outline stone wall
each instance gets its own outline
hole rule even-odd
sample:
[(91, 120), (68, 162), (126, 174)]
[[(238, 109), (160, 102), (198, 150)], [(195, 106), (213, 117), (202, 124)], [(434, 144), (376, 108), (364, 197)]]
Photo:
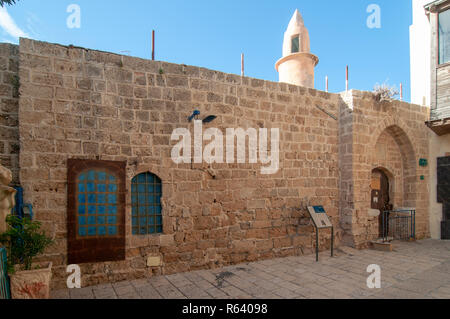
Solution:
[[(315, 244), (315, 235), (306, 207), (310, 205), (324, 205), (335, 227), (337, 246), (342, 242), (357, 247), (364, 247), (376, 235), (377, 219), (368, 217), (372, 169), (382, 168), (390, 178), (395, 206), (417, 207), (417, 234), (419, 238), (429, 236), (428, 211), (428, 169), (418, 167), (418, 158), (427, 158), (429, 131), (424, 124), (428, 114), (426, 108), (397, 101), (380, 103), (372, 93), (352, 91), (337, 95), (285, 84), (232, 75), (197, 67), (145, 60), (115, 54), (21, 39), (20, 46), (20, 179), (25, 192), (25, 201), (33, 203), (35, 215), (47, 232), (56, 238), (56, 243), (40, 259), (54, 261), (54, 286), (65, 285), (67, 257), (67, 160), (71, 158), (127, 161), (126, 238), (126, 261), (82, 264), (83, 285), (208, 268), (268, 258), (311, 253)], [(172, 148), (177, 142), (170, 139), (174, 128), (188, 128), (192, 133), (193, 125), (186, 120), (196, 108), (202, 112), (200, 118), (216, 114), (216, 120), (204, 127), (215, 127), (224, 132), (226, 128), (280, 128), (280, 169), (275, 175), (261, 175), (261, 164), (175, 164), (170, 157)], [(131, 233), (131, 178), (147, 170), (162, 179), (163, 234), (136, 236)], [(330, 247), (330, 232), (322, 232), (320, 239), (321, 250)]]
[[(21, 142), (20, 175), (26, 201), (33, 203), (36, 217), (48, 232), (56, 237), (56, 244), (41, 258), (53, 261), (56, 286), (65, 284), (66, 244), (67, 158), (76, 158), (127, 161), (128, 191), (132, 177), (141, 172), (150, 171), (163, 179), (163, 235), (135, 236), (131, 234), (130, 193), (127, 197), (126, 261), (82, 265), (83, 285), (130, 278), (216, 267), (242, 262), (312, 252), (315, 235), (305, 207), (309, 204), (323, 204), (335, 226), (338, 245), (341, 235), (338, 210), (338, 145), (339, 95), (213, 71), (202, 68), (151, 61), (108, 53), (20, 39), (20, 68), (21, 92), (19, 117)], [(193, 125), (186, 120), (195, 108), (201, 111), (201, 117), (212, 114), (218, 118), (207, 127), (214, 126), (223, 131), (227, 128), (280, 128), (280, 170), (275, 175), (260, 175), (260, 164), (175, 164), (170, 157), (171, 148), (177, 141), (170, 141), (171, 132), (178, 127), (192, 129)], [(324, 231), (321, 237), (321, 249), (329, 248), (330, 234)], [(154, 263), (156, 257), (162, 259), (161, 267)], [(148, 256), (153, 261), (147, 266)]]
[(19, 86), (18, 70), (19, 64), (19, 50), (18, 46), (10, 44), (0, 44), (0, 138), (0, 160), (1, 164), (11, 170), (13, 177), (13, 184), (19, 184), (19, 137), (18, 116), (19, 98), (18, 100)]

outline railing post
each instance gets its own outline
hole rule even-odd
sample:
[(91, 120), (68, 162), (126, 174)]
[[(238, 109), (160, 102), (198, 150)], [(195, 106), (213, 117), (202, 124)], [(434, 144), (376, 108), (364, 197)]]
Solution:
[(7, 273), (7, 260), (6, 249), (0, 247), (0, 299), (10, 299), (10, 292), (9, 281)]

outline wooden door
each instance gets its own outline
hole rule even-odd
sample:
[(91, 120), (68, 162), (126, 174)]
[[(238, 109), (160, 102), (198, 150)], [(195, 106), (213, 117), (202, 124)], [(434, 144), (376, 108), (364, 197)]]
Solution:
[(380, 210), (379, 225), (379, 231), (381, 238), (383, 235), (383, 222), (382, 220), (383, 212), (391, 209), (389, 191), (389, 180), (386, 174), (381, 170), (377, 169), (372, 172), (371, 193), (371, 208)]

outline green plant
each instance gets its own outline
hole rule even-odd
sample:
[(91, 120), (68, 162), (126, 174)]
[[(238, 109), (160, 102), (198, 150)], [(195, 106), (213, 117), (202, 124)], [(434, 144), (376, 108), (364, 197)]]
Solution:
[(163, 68), (161, 68), (160, 67), (159, 72), (160, 75), (164, 74), (164, 72)]
[(8, 230), (0, 235), (0, 242), (6, 246), (8, 254), (8, 272), (13, 273), (15, 272), (14, 265), (22, 265), (23, 270), (32, 270), (32, 259), (40, 254), (42, 254), (46, 248), (55, 242), (41, 230), (41, 222), (33, 221), (27, 217), (21, 218), (12, 215), (8, 215), (5, 222), (9, 225)]
[(11, 5), (15, 4), (17, 0), (0, 0), (0, 6), (2, 7), (6, 4)]

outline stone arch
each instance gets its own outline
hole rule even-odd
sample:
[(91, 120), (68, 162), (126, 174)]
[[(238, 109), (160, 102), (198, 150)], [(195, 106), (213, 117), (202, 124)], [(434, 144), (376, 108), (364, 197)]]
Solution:
[[(401, 206), (414, 207), (417, 199), (417, 177), (416, 164), (417, 160), (416, 156), (417, 152), (411, 141), (412, 133), (403, 122), (402, 120), (393, 118), (388, 118), (379, 123), (379, 124), (374, 132), (371, 143), (372, 151), (371, 169), (381, 166), (392, 170), (394, 183), (399, 186), (402, 184), (401, 189), (397, 188), (398, 192), (402, 191), (402, 200), (397, 200), (396, 205)], [(377, 147), (381, 138), (385, 133), (394, 140), (398, 150), (401, 155), (401, 162), (402, 166), (400, 174), (398, 169), (390, 168), (391, 161), (387, 160), (383, 163), (377, 160)]]
[(414, 161), (416, 161), (416, 154), (418, 154), (417, 150), (411, 142), (410, 137), (414, 136), (413, 133), (402, 119), (394, 117), (388, 117), (379, 122), (377, 126), (373, 132), (370, 145), (375, 147), (378, 140), (381, 134), (385, 131), (389, 132), (393, 137), (397, 137), (396, 141), (399, 145), (404, 145), (406, 149), (409, 149), (414, 156)]

